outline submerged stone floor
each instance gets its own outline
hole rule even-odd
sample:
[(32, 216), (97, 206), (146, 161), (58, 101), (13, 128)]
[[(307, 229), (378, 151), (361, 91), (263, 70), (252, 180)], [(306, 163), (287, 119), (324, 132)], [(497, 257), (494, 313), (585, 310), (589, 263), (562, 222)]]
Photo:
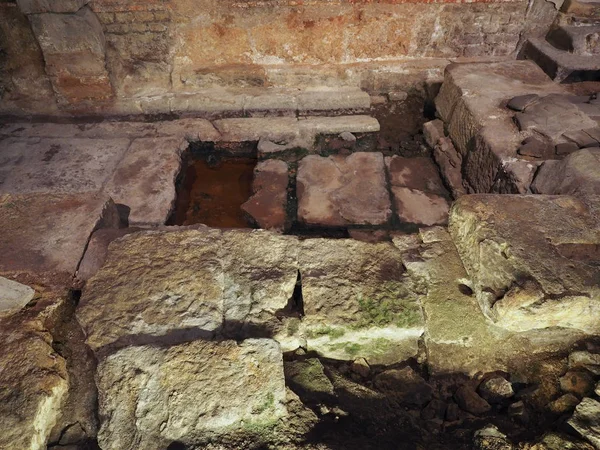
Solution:
[[(581, 129), (591, 139), (597, 122), (591, 112), (592, 96), (577, 101), (528, 62), (488, 64), (478, 80), (469, 65), (450, 67), (436, 102), (440, 119), (427, 123), (412, 155), (380, 145), (378, 120), (367, 115), (178, 120), (157, 122), (105, 122), (90, 124), (12, 123), (0, 127), (0, 431), (0, 449), (370, 449), (600, 449), (600, 144), (577, 142)], [(180, 194), (186, 158), (249, 157), (256, 159), (251, 197), (241, 206), (257, 229), (167, 225)], [(557, 112), (572, 118), (549, 131), (546, 116)], [(547, 152), (538, 157), (527, 152), (534, 136)]]

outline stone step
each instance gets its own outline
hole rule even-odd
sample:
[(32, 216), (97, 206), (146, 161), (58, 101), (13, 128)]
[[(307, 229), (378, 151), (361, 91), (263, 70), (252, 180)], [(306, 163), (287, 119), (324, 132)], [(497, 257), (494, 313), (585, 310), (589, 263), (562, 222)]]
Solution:
[(256, 116), (260, 117), (264, 116), (329, 115), (338, 115), (364, 113), (370, 109), (370, 96), (359, 88), (349, 87), (298, 89), (270, 88), (236, 89), (215, 88), (206, 90), (149, 97), (120, 99), (117, 109), (126, 115), (151, 114), (164, 114), (166, 110), (175, 115), (214, 118), (223, 117)]
[(557, 48), (547, 41), (540, 38), (532, 38), (527, 41), (522, 52), (521, 57), (525, 59), (529, 59), (534, 61), (555, 81), (562, 82), (570, 78), (577, 80), (583, 79), (587, 81), (600, 80), (600, 59), (595, 55), (588, 56), (572, 53)]
[(547, 37), (547, 41), (551, 43), (556, 48), (565, 51), (580, 55), (595, 55), (600, 53), (600, 42), (596, 36), (600, 36), (600, 24), (583, 24), (581, 25), (563, 25), (550, 32)]

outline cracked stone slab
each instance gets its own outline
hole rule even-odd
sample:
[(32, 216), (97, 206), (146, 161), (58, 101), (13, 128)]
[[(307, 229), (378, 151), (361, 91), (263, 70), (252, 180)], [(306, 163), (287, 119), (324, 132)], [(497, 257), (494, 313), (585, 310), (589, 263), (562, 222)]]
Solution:
[(164, 137), (160, 138), (138, 138), (133, 141), (124, 157), (119, 163), (104, 189), (117, 204), (127, 205), (130, 209), (128, 221), (131, 226), (148, 225), (156, 226), (165, 224), (171, 213), (176, 200), (176, 180), (182, 165), (182, 152), (188, 147), (188, 143), (183, 137)]
[(16, 195), (8, 194), (0, 196), (0, 227), (3, 231), (0, 235), (0, 272), (24, 272), (43, 277), (50, 276), (56, 281), (68, 282), (75, 272), (82, 257), (89, 238), (93, 231), (100, 228), (119, 228), (119, 218), (115, 205), (109, 197), (100, 193), (86, 193), (82, 194), (30, 194)]
[[(299, 261), (305, 315), (295, 331), (293, 321), (287, 327), (291, 345), (294, 335), (299, 343), (304, 341), (307, 349), (315, 351), (325, 357), (347, 360), (363, 357), (371, 364), (393, 364), (415, 356), (418, 351), (418, 342), (424, 330), (424, 321), (415, 287), (404, 272), (400, 251), (389, 242), (372, 244), (349, 239), (336, 240), (328, 239), (308, 239), (301, 242)], [(277, 337), (285, 348), (285, 337)]]
[(25, 306), (30, 300), (32, 300), (35, 294), (35, 290), (28, 286), (0, 276), (0, 314), (10, 313), (18, 310)]
[[(130, 234), (111, 243), (105, 264), (87, 283), (77, 313), (77, 319), (86, 333), (88, 344), (97, 355), (103, 356), (124, 346), (166, 342), (186, 338), (213, 338), (223, 334), (231, 336), (268, 335), (280, 324), (274, 313), (285, 308), (292, 296), (297, 278), (297, 239), (262, 230), (248, 231), (223, 231), (201, 227), (176, 228)], [(115, 286), (115, 278), (124, 281)]]
[(474, 290), (483, 312), (499, 326), (515, 331), (552, 327), (572, 328), (590, 333), (597, 332), (600, 326), (596, 318), (600, 310), (600, 267), (596, 264), (599, 259), (600, 232), (588, 208), (582, 201), (570, 196), (481, 195), (463, 196), (454, 205), (450, 214), (450, 230), (467, 271), (472, 280)]
[(141, 448), (158, 450), (166, 448), (173, 442), (179, 442), (186, 446), (195, 447), (232, 437), (241, 437), (260, 443), (281, 418), (287, 415), (282, 353), (277, 342), (267, 339), (248, 339), (239, 344), (234, 341), (211, 342), (207, 341), (194, 341), (165, 347), (145, 346), (124, 348), (99, 364), (96, 377), (99, 394), (99, 411), (102, 423), (97, 440), (103, 449)]
[(298, 206), (298, 219), (308, 225), (331, 226), (362, 225), (380, 225), (388, 222), (391, 217), (391, 204), (385, 174), (384, 159), (382, 153), (358, 152), (347, 156), (336, 155), (328, 157), (310, 155), (302, 159), (299, 164), (297, 178)]

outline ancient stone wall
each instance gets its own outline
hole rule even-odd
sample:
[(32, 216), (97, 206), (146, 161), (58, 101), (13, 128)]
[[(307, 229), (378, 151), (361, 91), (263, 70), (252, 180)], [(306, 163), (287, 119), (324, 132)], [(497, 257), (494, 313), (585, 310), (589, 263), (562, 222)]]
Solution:
[[(48, 96), (48, 90), (16, 86), (15, 77), (24, 72), (38, 83), (49, 84), (44, 74), (38, 42), (42, 47), (45, 71), (51, 82), (60, 108), (79, 103), (106, 103), (112, 99), (188, 92), (218, 86), (252, 87), (261, 86), (296, 86), (300, 84), (324, 84), (322, 79), (348, 79), (338, 71), (331, 76), (331, 67), (386, 63), (420, 58), (443, 59), (435, 65), (443, 67), (448, 59), (460, 57), (504, 57), (514, 54), (524, 35), (545, 33), (556, 15), (554, 5), (545, 0), (480, 2), (395, 0), (196, 0), (79, 0), (71, 3), (69, 11), (55, 11), (42, 0), (18, 0), (19, 7), (13, 2), (0, 2), (0, 45), (9, 61), (2, 78), (4, 89), (27, 98)], [(26, 36), (27, 52), (15, 47), (15, 34)], [(345, 82), (368, 89), (362, 75)], [(69, 35), (59, 46), (53, 42), (68, 31)], [(277, 69), (293, 67), (294, 77)], [(29, 22), (19, 10), (28, 13)]]

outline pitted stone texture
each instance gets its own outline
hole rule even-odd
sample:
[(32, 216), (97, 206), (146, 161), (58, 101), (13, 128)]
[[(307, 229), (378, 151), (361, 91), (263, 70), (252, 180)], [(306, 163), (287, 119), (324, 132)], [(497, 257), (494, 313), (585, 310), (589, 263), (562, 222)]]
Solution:
[(242, 435), (259, 442), (280, 419), (286, 416), (286, 394), (281, 350), (276, 342), (266, 339), (249, 339), (239, 344), (233, 341), (212, 342), (198, 341), (179, 344), (167, 348), (150, 346), (132, 347), (120, 350), (99, 364), (97, 371), (101, 425), (98, 440), (102, 449), (113, 450), (136, 448), (161, 450), (176, 442), (192, 448), (228, 436)]
[(500, 326), (516, 331), (550, 327), (575, 328), (589, 333), (597, 332), (600, 325), (596, 319), (600, 309), (600, 268), (593, 263), (598, 257), (597, 249), (600, 242), (600, 232), (584, 203), (572, 197), (498, 195), (475, 195), (462, 197), (453, 206), (450, 216), (450, 229), (464, 264), (472, 280), (474, 289), (483, 312)]
[(539, 67), (529, 61), (510, 61), (488, 64), (452, 64), (446, 68), (445, 79), (439, 94), (435, 100), (438, 111), (447, 126), (449, 135), (463, 157), (463, 174), (472, 192), (491, 192), (497, 177), (503, 177), (511, 181), (508, 192), (519, 192), (518, 184), (522, 184), (517, 173), (503, 173), (511, 168), (503, 168), (504, 161), (517, 156), (516, 151), (525, 136), (521, 135), (513, 121), (514, 112), (505, 107), (506, 103), (515, 96), (527, 94), (537, 94), (564, 93), (563, 88), (551, 82)]
[[(105, 265), (86, 285), (76, 316), (86, 333), (88, 345), (101, 357), (120, 347), (160, 342), (170, 342), (174, 339), (212, 338), (221, 333), (238, 336), (271, 334), (279, 324), (274, 314), (285, 307), (292, 296), (297, 277), (297, 239), (264, 231), (226, 231), (204, 228), (190, 228), (168, 231), (149, 231), (129, 235), (111, 243)], [(129, 280), (115, 285), (114, 279)]]
[(8, 313), (17, 311), (26, 305), (31, 300), (32, 300), (35, 294), (35, 290), (28, 286), (0, 276), (0, 316)]
[[(127, 345), (145, 344), (162, 337), (166, 339), (175, 332), (192, 337), (211, 337), (221, 325), (223, 317), (223, 278), (216, 239), (220, 236), (220, 231), (196, 230), (185, 230), (178, 232), (144, 232), (127, 236), (111, 244), (105, 265), (86, 285), (76, 316), (86, 334), (88, 344), (96, 353), (110, 345), (120, 347)], [(117, 279), (123, 282), (114, 284)]]
[(299, 163), (297, 179), (298, 205), (298, 219), (307, 225), (330, 226), (365, 225), (381, 225), (387, 223), (391, 216), (390, 201), (389, 194), (387, 190), (383, 155), (379, 153), (370, 153), (358, 152), (346, 157), (338, 155), (327, 157), (312, 155), (303, 158)]
[(4, 195), (0, 197), (0, 256), (0, 272), (26, 272), (35, 276), (52, 276), (53, 280), (60, 283), (69, 283), (78, 266), (90, 236), (96, 228), (117, 228), (120, 224), (115, 204), (105, 195), (93, 193), (67, 195), (45, 194)]
[(250, 215), (260, 228), (267, 229), (282, 230), (286, 227), (287, 217), (287, 192), (289, 180), (288, 165), (284, 161), (272, 159), (257, 164), (254, 171), (254, 178), (252, 187), (254, 192), (252, 197), (242, 205), (242, 209)]
[(307, 349), (316, 351), (323, 356), (336, 359), (353, 360), (361, 356), (371, 364), (393, 364), (415, 356), (418, 351), (418, 341), (423, 332), (424, 320), (415, 290), (409, 278), (405, 276), (399, 250), (390, 243), (379, 243), (373, 244), (352, 240), (307, 239), (301, 242), (299, 261), (305, 315), (297, 335), (306, 340)]
[(119, 163), (115, 171), (105, 187), (105, 191), (118, 204), (127, 205), (130, 209), (128, 220), (130, 226), (149, 225), (161, 225), (165, 224), (171, 213), (176, 200), (176, 180), (181, 169), (182, 161), (181, 155), (188, 145), (186, 139), (175, 137), (143, 138), (135, 139), (131, 144), (125, 156)]
[(55, 13), (69, 13), (78, 11), (82, 7), (87, 4), (91, 0), (62, 0), (58, 1), (54, 0), (17, 0), (17, 4), (24, 14)]
[(0, 338), (3, 343), (0, 355), (0, 427), (3, 431), (0, 435), (0, 449), (17, 449), (42, 450), (47, 448), (47, 441), (53, 428), (60, 416), (60, 410), (68, 389), (68, 378), (65, 360), (52, 348), (53, 339), (40, 318), (33, 316), (30, 311), (24, 314), (20, 313), (0, 319)]

